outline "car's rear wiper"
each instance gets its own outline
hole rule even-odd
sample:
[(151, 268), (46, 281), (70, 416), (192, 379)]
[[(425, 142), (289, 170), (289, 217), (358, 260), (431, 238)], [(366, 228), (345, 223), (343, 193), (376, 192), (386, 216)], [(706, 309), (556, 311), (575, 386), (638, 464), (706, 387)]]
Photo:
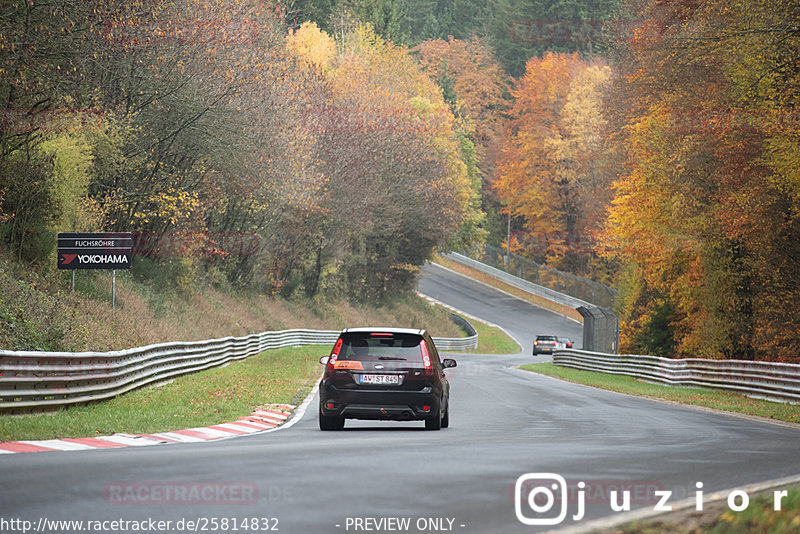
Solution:
[(380, 360), (385, 361), (406, 361), (407, 359), (408, 358), (398, 357), (386, 357), (382, 356), (377, 358)]

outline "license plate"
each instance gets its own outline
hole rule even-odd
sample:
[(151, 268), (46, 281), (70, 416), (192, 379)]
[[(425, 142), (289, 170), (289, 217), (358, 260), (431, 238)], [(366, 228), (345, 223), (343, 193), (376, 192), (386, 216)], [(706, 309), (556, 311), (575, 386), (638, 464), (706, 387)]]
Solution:
[(365, 374), (361, 374), (359, 377), (359, 384), (389, 385), (400, 385), (400, 376), (398, 375)]

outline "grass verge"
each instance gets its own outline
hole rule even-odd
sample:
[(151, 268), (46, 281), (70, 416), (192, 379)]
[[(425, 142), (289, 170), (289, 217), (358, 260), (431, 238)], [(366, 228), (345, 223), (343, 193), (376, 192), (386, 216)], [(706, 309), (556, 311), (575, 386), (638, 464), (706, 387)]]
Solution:
[(233, 421), (252, 412), (257, 406), (270, 403), (299, 403), (298, 394), (321, 374), (321, 367), (318, 360), (331, 349), (321, 345), (271, 350), (227, 366), (181, 377), (166, 385), (137, 390), (107, 401), (72, 407), (46, 414), (0, 417), (0, 441), (76, 438), (122, 433), (143, 434), (210, 425)]
[(736, 534), (745, 532), (779, 534), (793, 534), (800, 531), (800, 486), (787, 487), (788, 495), (781, 500), (781, 511), (775, 511), (773, 490), (768, 490), (752, 496), (748, 507), (741, 512), (729, 511), (726, 501), (716, 502), (705, 506), (703, 511), (690, 510), (671, 513), (654, 519), (633, 522), (608, 530), (617, 534), (681, 534), (689, 532), (701, 532), (705, 534)]
[(457, 272), (518, 297), (535, 305), (569, 317), (578, 321), (583, 322), (582, 316), (574, 309), (551, 301), (527, 292), (505, 283), (489, 275), (456, 262), (442, 256), (437, 256), (435, 262), (442, 266)]
[(478, 348), (463, 352), (485, 354), (515, 354), (522, 350), (520, 346), (501, 329), (487, 324), (480, 321), (463, 317), (468, 320), (478, 333)]
[(106, 271), (82, 271), (77, 274), (75, 292), (70, 291), (71, 279), (69, 272), (16, 262), (0, 248), (0, 349), (11, 350), (72, 351), (100, 351), (117, 350), (163, 342), (201, 340), (233, 336), (242, 336), (263, 331), (301, 328), (337, 330), (349, 326), (402, 326), (427, 329), (433, 336), (456, 337), (464, 335), (450, 319), (448, 311), (428, 305), (427, 301), (413, 294), (403, 295), (380, 304), (354, 303), (339, 299), (280, 298), (242, 289), (199, 276), (186, 291), (123, 270), (116, 274), (116, 313), (111, 313), (110, 274)]
[(553, 363), (543, 363), (523, 365), (522, 369), (558, 378), (572, 382), (633, 395), (676, 402), (788, 422), (800, 423), (800, 406), (785, 404), (749, 398), (737, 393), (685, 387), (672, 387), (639, 381), (632, 377), (555, 366)]
[[(118, 433), (143, 434), (212, 425), (232, 421), (249, 414), (259, 405), (274, 403), (299, 403), (298, 394), (318, 377), (321, 371), (318, 359), (327, 354), (331, 348), (323, 345), (271, 350), (227, 366), (177, 378), (166, 385), (133, 391), (112, 399), (83, 406), (74, 406), (51, 413), (0, 417), (0, 441), (35, 440), (88, 437)], [(519, 347), (502, 330), (476, 321), (472, 321), (479, 334), (479, 348), (473, 352), (487, 354), (518, 353)]]

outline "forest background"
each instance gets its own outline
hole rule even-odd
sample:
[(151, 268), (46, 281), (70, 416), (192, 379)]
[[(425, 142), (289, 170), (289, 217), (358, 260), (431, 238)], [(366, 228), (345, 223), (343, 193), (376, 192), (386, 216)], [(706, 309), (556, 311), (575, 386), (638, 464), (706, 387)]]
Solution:
[[(0, 16), (0, 242), (6, 274), (23, 268), (64, 285), (55, 270), (55, 236), (62, 231), (134, 231), (140, 251), (131, 274), (143, 286), (188, 295), (209, 287), (305, 302), (343, 300), (380, 305), (414, 289), (421, 265), (437, 251), (462, 250), (488, 243), (504, 247), (509, 219), (512, 250), (542, 263), (618, 287), (622, 351), (689, 357), (800, 361), (800, 221), (800, 122), (797, 114), (800, 65), (800, 5), (787, 0), (718, 2), (663, 0), (534, 1), (528, 0), (338, 0), (276, 1), (234, 0), (35, 1), (4, 0)], [(8, 330), (36, 321), (14, 287), (26, 277), (13, 275), (0, 293), (0, 323)], [(37, 345), (16, 336), (17, 349)]]

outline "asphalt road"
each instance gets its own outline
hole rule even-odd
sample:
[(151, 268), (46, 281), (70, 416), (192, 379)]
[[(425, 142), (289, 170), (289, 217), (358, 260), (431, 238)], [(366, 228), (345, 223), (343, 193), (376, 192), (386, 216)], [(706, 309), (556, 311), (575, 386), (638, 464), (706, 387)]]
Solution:
[[(532, 344), (537, 334), (547, 334), (569, 337), (575, 343), (574, 348), (581, 348), (582, 336), (582, 324), (572, 319), (532, 305), (527, 302), (435, 264), (430, 264), (425, 267), (425, 276), (418, 285), (420, 292), (474, 316), (493, 322), (501, 326), (522, 345), (524, 354), (532, 354)], [(542, 361), (549, 358), (543, 358), (535, 361)]]
[[(451, 427), (437, 432), (425, 431), (422, 423), (347, 422), (344, 432), (318, 431), (313, 399), (308, 412), (294, 426), (274, 432), (214, 442), (135, 448), (0, 456), (0, 532), (19, 532), (9, 520), (81, 520), (172, 521), (163, 532), (234, 532), (230, 519), (236, 518), (238, 532), (265, 532), (271, 526), (284, 533), (403, 532), (524, 533), (551, 527), (524, 526), (515, 514), (514, 488), (518, 477), (529, 472), (563, 475), (573, 490), (579, 481), (587, 483), (586, 519), (575, 522), (570, 517), (578, 511), (576, 498), (567, 500), (568, 515), (562, 525), (579, 525), (588, 519), (611, 515), (608, 491), (615, 488), (631, 490), (633, 508), (654, 507), (653, 490), (673, 491), (672, 501), (694, 495), (696, 482), (702, 482), (707, 493), (800, 473), (800, 430), (670, 405), (569, 384), (511, 367), (534, 360), (527, 351), (512, 356), (458, 355), (459, 366), (448, 372), (451, 382)], [(424, 292), (502, 326), (519, 337), (535, 328), (569, 327), (559, 316), (549, 316), (519, 301), (467, 283), (456, 275), (436, 271), (421, 285)], [(519, 506), (528, 518), (541, 519), (558, 515), (562, 502), (554, 502), (548, 511), (535, 513), (524, 501)], [(156, 532), (108, 522), (92, 532)], [(277, 518), (249, 529), (244, 531), (241, 521), (256, 518)], [(524, 498), (534, 487), (531, 480), (522, 486)], [(186, 521), (199, 521), (198, 528), (187, 528)]]

